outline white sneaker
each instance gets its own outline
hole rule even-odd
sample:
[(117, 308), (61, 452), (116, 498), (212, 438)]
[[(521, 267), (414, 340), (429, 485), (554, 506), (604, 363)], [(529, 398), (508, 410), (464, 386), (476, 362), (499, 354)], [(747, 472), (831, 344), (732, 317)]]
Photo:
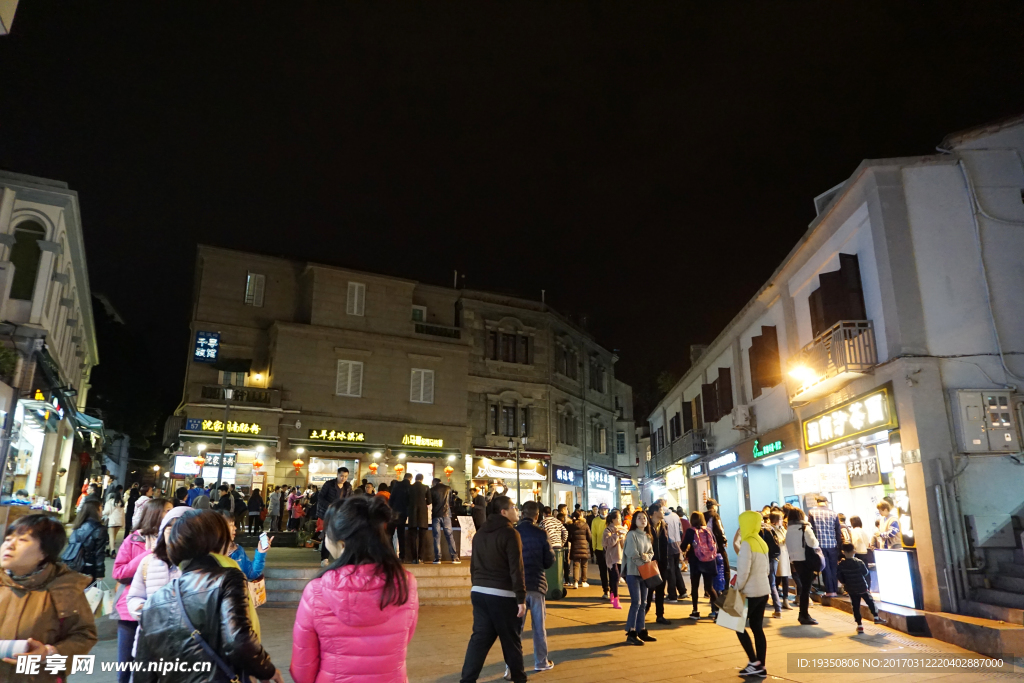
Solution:
[(452, 560), (452, 564), (461, 564), (461, 559), (457, 557)]
[(619, 582), (620, 585), (625, 585), (626, 583), (624, 578), (620, 577)]
[(583, 582), (579, 584), (580, 588), (588, 588), (589, 586), (589, 585), (586, 581)]
[(744, 669), (740, 670), (739, 675), (742, 676), (753, 676), (766, 677), (766, 671), (764, 665), (751, 662)]
[(549, 659), (544, 666), (535, 667), (534, 671), (538, 671), (537, 672), (550, 670), (554, 668), (554, 662)]
[(503, 675), (504, 680), (510, 681), (512, 680), (509, 667), (507, 665), (505, 671), (504, 676)]

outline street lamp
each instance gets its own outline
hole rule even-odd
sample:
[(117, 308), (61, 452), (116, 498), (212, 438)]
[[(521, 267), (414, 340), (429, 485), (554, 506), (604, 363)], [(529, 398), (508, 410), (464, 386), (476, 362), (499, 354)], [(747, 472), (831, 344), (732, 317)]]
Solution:
[(222, 436), (220, 452), (220, 456), (218, 462), (217, 480), (216, 484), (219, 488), (223, 474), (224, 458), (225, 460), (226, 439), (230, 409), (230, 402), (233, 397), (234, 390), (229, 386), (225, 386), (224, 390), (225, 404), (224, 430)]
[(520, 465), (520, 460), (522, 449), (527, 443), (527, 436), (521, 437), (521, 443), (517, 443), (513, 437), (509, 437), (508, 444), (510, 455), (514, 450), (516, 467), (516, 502), (521, 508)]

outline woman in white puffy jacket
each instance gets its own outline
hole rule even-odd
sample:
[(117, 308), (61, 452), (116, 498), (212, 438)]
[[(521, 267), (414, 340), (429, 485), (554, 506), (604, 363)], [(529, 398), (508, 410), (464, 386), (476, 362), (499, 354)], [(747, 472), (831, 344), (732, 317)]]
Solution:
[[(152, 553), (143, 558), (133, 578), (127, 595), (126, 604), (130, 614), (138, 620), (147, 599), (168, 583), (180, 575), (180, 570), (170, 560), (167, 555), (167, 538), (174, 523), (186, 515), (199, 515), (202, 511), (188, 507), (180, 506), (172, 509), (164, 516), (159, 529), (156, 545)], [(139, 636), (136, 633), (136, 643), (132, 650), (134, 656)]]
[(745, 511), (739, 515), (740, 543), (734, 586), (746, 599), (749, 624), (754, 637), (753, 642), (745, 630), (737, 635), (749, 659), (747, 667), (740, 671), (740, 675), (766, 676), (766, 638), (763, 627), (764, 613), (770, 594), (768, 546), (760, 535), (762, 524), (761, 514), (756, 511)]
[(117, 536), (125, 524), (125, 511), (124, 504), (117, 492), (112, 492), (108, 497), (102, 512), (102, 516), (106, 523), (108, 534), (108, 556), (112, 558), (116, 556), (117, 544)]

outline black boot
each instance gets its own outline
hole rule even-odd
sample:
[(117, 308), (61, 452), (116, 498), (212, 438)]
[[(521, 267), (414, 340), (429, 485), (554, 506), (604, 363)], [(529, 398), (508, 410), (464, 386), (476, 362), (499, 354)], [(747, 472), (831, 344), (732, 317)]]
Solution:
[(657, 639), (649, 635), (647, 629), (637, 632), (637, 636), (639, 640), (646, 642), (656, 642)]
[(656, 623), (666, 625), (671, 625), (672, 621), (668, 620), (663, 616), (657, 616), (656, 621)]
[(632, 645), (643, 646), (644, 642), (640, 639), (639, 639), (636, 631), (631, 630), (627, 632), (626, 642), (628, 645)]

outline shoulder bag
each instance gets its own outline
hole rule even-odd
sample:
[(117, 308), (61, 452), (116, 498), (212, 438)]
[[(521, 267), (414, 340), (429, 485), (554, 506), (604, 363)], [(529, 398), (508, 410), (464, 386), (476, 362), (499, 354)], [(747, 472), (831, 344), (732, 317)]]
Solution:
[(805, 523), (801, 530), (801, 544), (804, 549), (805, 559), (808, 568), (813, 572), (820, 572), (823, 567), (823, 558), (819, 553), (819, 549), (806, 546), (806, 532), (807, 526)]
[(221, 658), (205, 640), (193, 624), (188, 615), (182, 600), (180, 583), (175, 579), (175, 593), (178, 605), (186, 625), (190, 631), (190, 636), (204, 651), (224, 676), (229, 683), (241, 683), (249, 680), (248, 675), (235, 673), (231, 667)]
[(661, 585), (663, 581), (657, 561), (651, 559), (651, 561), (638, 565), (638, 570), (641, 578), (649, 589), (654, 589)]

